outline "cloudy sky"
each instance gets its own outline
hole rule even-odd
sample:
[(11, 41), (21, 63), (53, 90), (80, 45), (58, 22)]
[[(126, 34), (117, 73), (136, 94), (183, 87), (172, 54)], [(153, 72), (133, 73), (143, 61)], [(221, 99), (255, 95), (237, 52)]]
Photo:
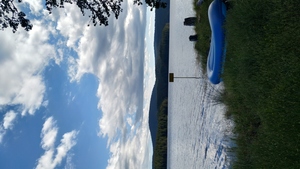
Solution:
[(124, 9), (118, 20), (111, 18), (108, 27), (88, 27), (88, 17), (83, 17), (76, 5), (67, 5), (64, 9), (54, 10), (50, 16), (46, 10), (42, 0), (23, 0), (22, 4), (18, 6), (27, 13), (33, 24), (33, 30), (26, 32), (20, 28), (14, 35), (10, 28), (0, 32), (1, 43), (0, 48), (0, 167), (4, 169), (36, 168), (40, 169), (63, 168), (67, 169), (82, 168), (132, 169), (151, 168), (152, 146), (148, 125), (148, 113), (151, 94), (155, 79), (154, 68), (153, 36), (154, 26), (154, 13), (144, 6), (133, 6), (133, 0), (124, 1), (123, 5)]

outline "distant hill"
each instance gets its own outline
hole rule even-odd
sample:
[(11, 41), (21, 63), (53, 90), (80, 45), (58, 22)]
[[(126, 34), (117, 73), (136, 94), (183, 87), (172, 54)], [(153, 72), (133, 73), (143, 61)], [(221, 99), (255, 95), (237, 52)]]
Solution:
[(170, 0), (162, 0), (162, 1), (167, 3), (168, 4), (166, 8), (161, 8), (156, 10), (155, 13), (155, 27), (154, 40), (154, 44), (155, 58), (158, 54), (159, 48), (159, 46), (162, 36), (162, 32), (165, 25), (165, 24), (169, 23), (170, 17)]
[(151, 98), (149, 114), (149, 125), (152, 141), (154, 153), (153, 154), (152, 163), (153, 168), (166, 168), (167, 160), (167, 119), (168, 107), (167, 103), (168, 91), (168, 80), (169, 58), (169, 32), (170, 4), (170, 0), (162, 0), (169, 5), (164, 9), (160, 9), (156, 10), (155, 15), (155, 27), (154, 40), (155, 62), (155, 67), (156, 81), (153, 90)]
[(154, 88), (151, 99), (149, 115), (149, 125), (153, 146), (153, 157), (152, 164), (153, 168), (166, 168), (167, 162), (167, 130), (168, 102), (167, 97), (168, 99), (168, 80), (169, 58), (169, 24), (167, 23), (164, 28), (162, 32), (162, 36), (159, 47), (159, 51), (155, 62), (156, 68), (155, 72), (156, 74), (156, 80)]
[(149, 127), (151, 135), (151, 136), (153, 147), (153, 149), (156, 144), (156, 137), (158, 125), (158, 119), (157, 115), (158, 111), (157, 98), (157, 84), (155, 83), (152, 93), (151, 97), (149, 113)]
[[(157, 58), (159, 58), (159, 53), (161, 41), (163, 41), (162, 38), (163, 31), (166, 24), (169, 23), (170, 13), (170, 0), (165, 0), (164, 2), (168, 4), (167, 8), (161, 8), (156, 10), (155, 13), (155, 23), (154, 42), (154, 46), (156, 65), (156, 79), (160, 79), (160, 73), (157, 72), (158, 65)], [(153, 90), (151, 98), (149, 114), (149, 125), (153, 146), (154, 148), (155, 146), (156, 141), (156, 136), (158, 125), (158, 120), (157, 114), (159, 110), (160, 103), (162, 102), (162, 99), (157, 100), (157, 80), (156, 81)], [(167, 45), (167, 49), (165, 50), (169, 50)]]
[(149, 114), (149, 125), (153, 146), (154, 150), (155, 149), (156, 143), (156, 137), (158, 126), (158, 114), (159, 108), (164, 100), (167, 99), (168, 95), (168, 78), (169, 56), (169, 24), (167, 23), (164, 28), (162, 32), (162, 37), (159, 48), (159, 51), (156, 58), (155, 64), (156, 69), (155, 67), (156, 81), (153, 90), (151, 98)]
[(155, 61), (155, 72), (156, 76), (157, 94), (157, 101), (158, 107), (159, 109), (160, 105), (163, 101), (165, 99), (168, 97), (168, 82), (169, 62), (169, 23), (166, 23), (162, 32), (162, 37), (160, 42), (159, 51)]

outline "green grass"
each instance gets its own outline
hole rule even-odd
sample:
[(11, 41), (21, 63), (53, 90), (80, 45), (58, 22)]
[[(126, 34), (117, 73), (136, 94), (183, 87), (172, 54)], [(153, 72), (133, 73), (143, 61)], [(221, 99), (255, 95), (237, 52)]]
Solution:
[[(226, 117), (232, 117), (235, 122), (235, 126), (234, 131), (237, 135), (234, 139), (237, 145), (233, 150), (236, 154), (236, 161), (234, 161), (233, 168), (274, 169), (296, 169), (300, 168), (300, 50), (299, 46), (300, 38), (300, 5), (298, 0), (287, 0), (283, 1), (275, 0), (231, 0), (232, 8), (228, 12), (225, 25), (226, 31), (226, 38), (228, 45), (223, 77), (225, 89), (221, 99), (227, 106)], [(206, 6), (201, 6), (196, 12), (207, 11)], [(196, 31), (203, 35), (206, 32), (201, 32), (201, 27), (197, 25)], [(201, 48), (208, 49), (206, 44), (204, 47), (194, 47), (201, 52)]]
[(196, 13), (197, 20), (199, 21), (195, 26), (195, 31), (198, 36), (198, 40), (195, 44), (195, 50), (197, 51), (198, 55), (197, 54), (197, 59), (201, 65), (204, 72), (206, 71), (206, 67), (207, 57), (209, 51), (210, 43), (211, 32), (209, 24), (208, 15), (207, 10), (208, 12), (208, 7), (212, 0), (205, 0), (203, 4), (200, 6), (194, 6), (194, 9)]

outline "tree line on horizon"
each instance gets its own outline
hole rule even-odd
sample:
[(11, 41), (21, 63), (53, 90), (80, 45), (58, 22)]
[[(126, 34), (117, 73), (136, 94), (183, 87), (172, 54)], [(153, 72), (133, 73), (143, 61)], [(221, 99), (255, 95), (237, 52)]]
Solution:
[(167, 148), (168, 128), (168, 102), (167, 98), (161, 103), (160, 108), (158, 114), (158, 127), (156, 141), (156, 145), (153, 152), (153, 158), (152, 165), (154, 169), (163, 169), (167, 168)]
[(168, 79), (169, 57), (169, 22), (164, 27), (159, 47), (159, 53), (156, 59), (156, 72), (157, 98), (158, 112), (157, 116), (158, 120), (158, 127), (156, 137), (156, 144), (154, 148), (153, 155), (152, 165), (154, 169), (163, 169), (167, 167), (167, 148), (168, 126)]

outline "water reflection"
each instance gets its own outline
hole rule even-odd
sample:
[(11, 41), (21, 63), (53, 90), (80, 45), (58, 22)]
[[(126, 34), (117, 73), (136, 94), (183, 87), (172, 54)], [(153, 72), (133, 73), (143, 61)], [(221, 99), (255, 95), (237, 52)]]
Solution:
[[(169, 94), (168, 133), (168, 168), (172, 169), (193, 168), (197, 169), (202, 168), (206, 169), (217, 168), (228, 168), (230, 165), (230, 154), (226, 152), (232, 143), (229, 139), (232, 123), (224, 118), (225, 105), (217, 104), (213, 98), (223, 89), (222, 84), (214, 86), (210, 84), (207, 80), (187, 78), (177, 78), (173, 83), (169, 83)], [(189, 42), (189, 36), (195, 33), (192, 27), (188, 27), (183, 25), (184, 18), (194, 15), (192, 4), (192, 0), (185, 1), (179, 0), (173, 0), (170, 5), (171, 11), (170, 16), (170, 48), (169, 71), (173, 73), (175, 77), (200, 77), (207, 78), (202, 73), (199, 64), (196, 60), (196, 54), (194, 50), (193, 42)]]

